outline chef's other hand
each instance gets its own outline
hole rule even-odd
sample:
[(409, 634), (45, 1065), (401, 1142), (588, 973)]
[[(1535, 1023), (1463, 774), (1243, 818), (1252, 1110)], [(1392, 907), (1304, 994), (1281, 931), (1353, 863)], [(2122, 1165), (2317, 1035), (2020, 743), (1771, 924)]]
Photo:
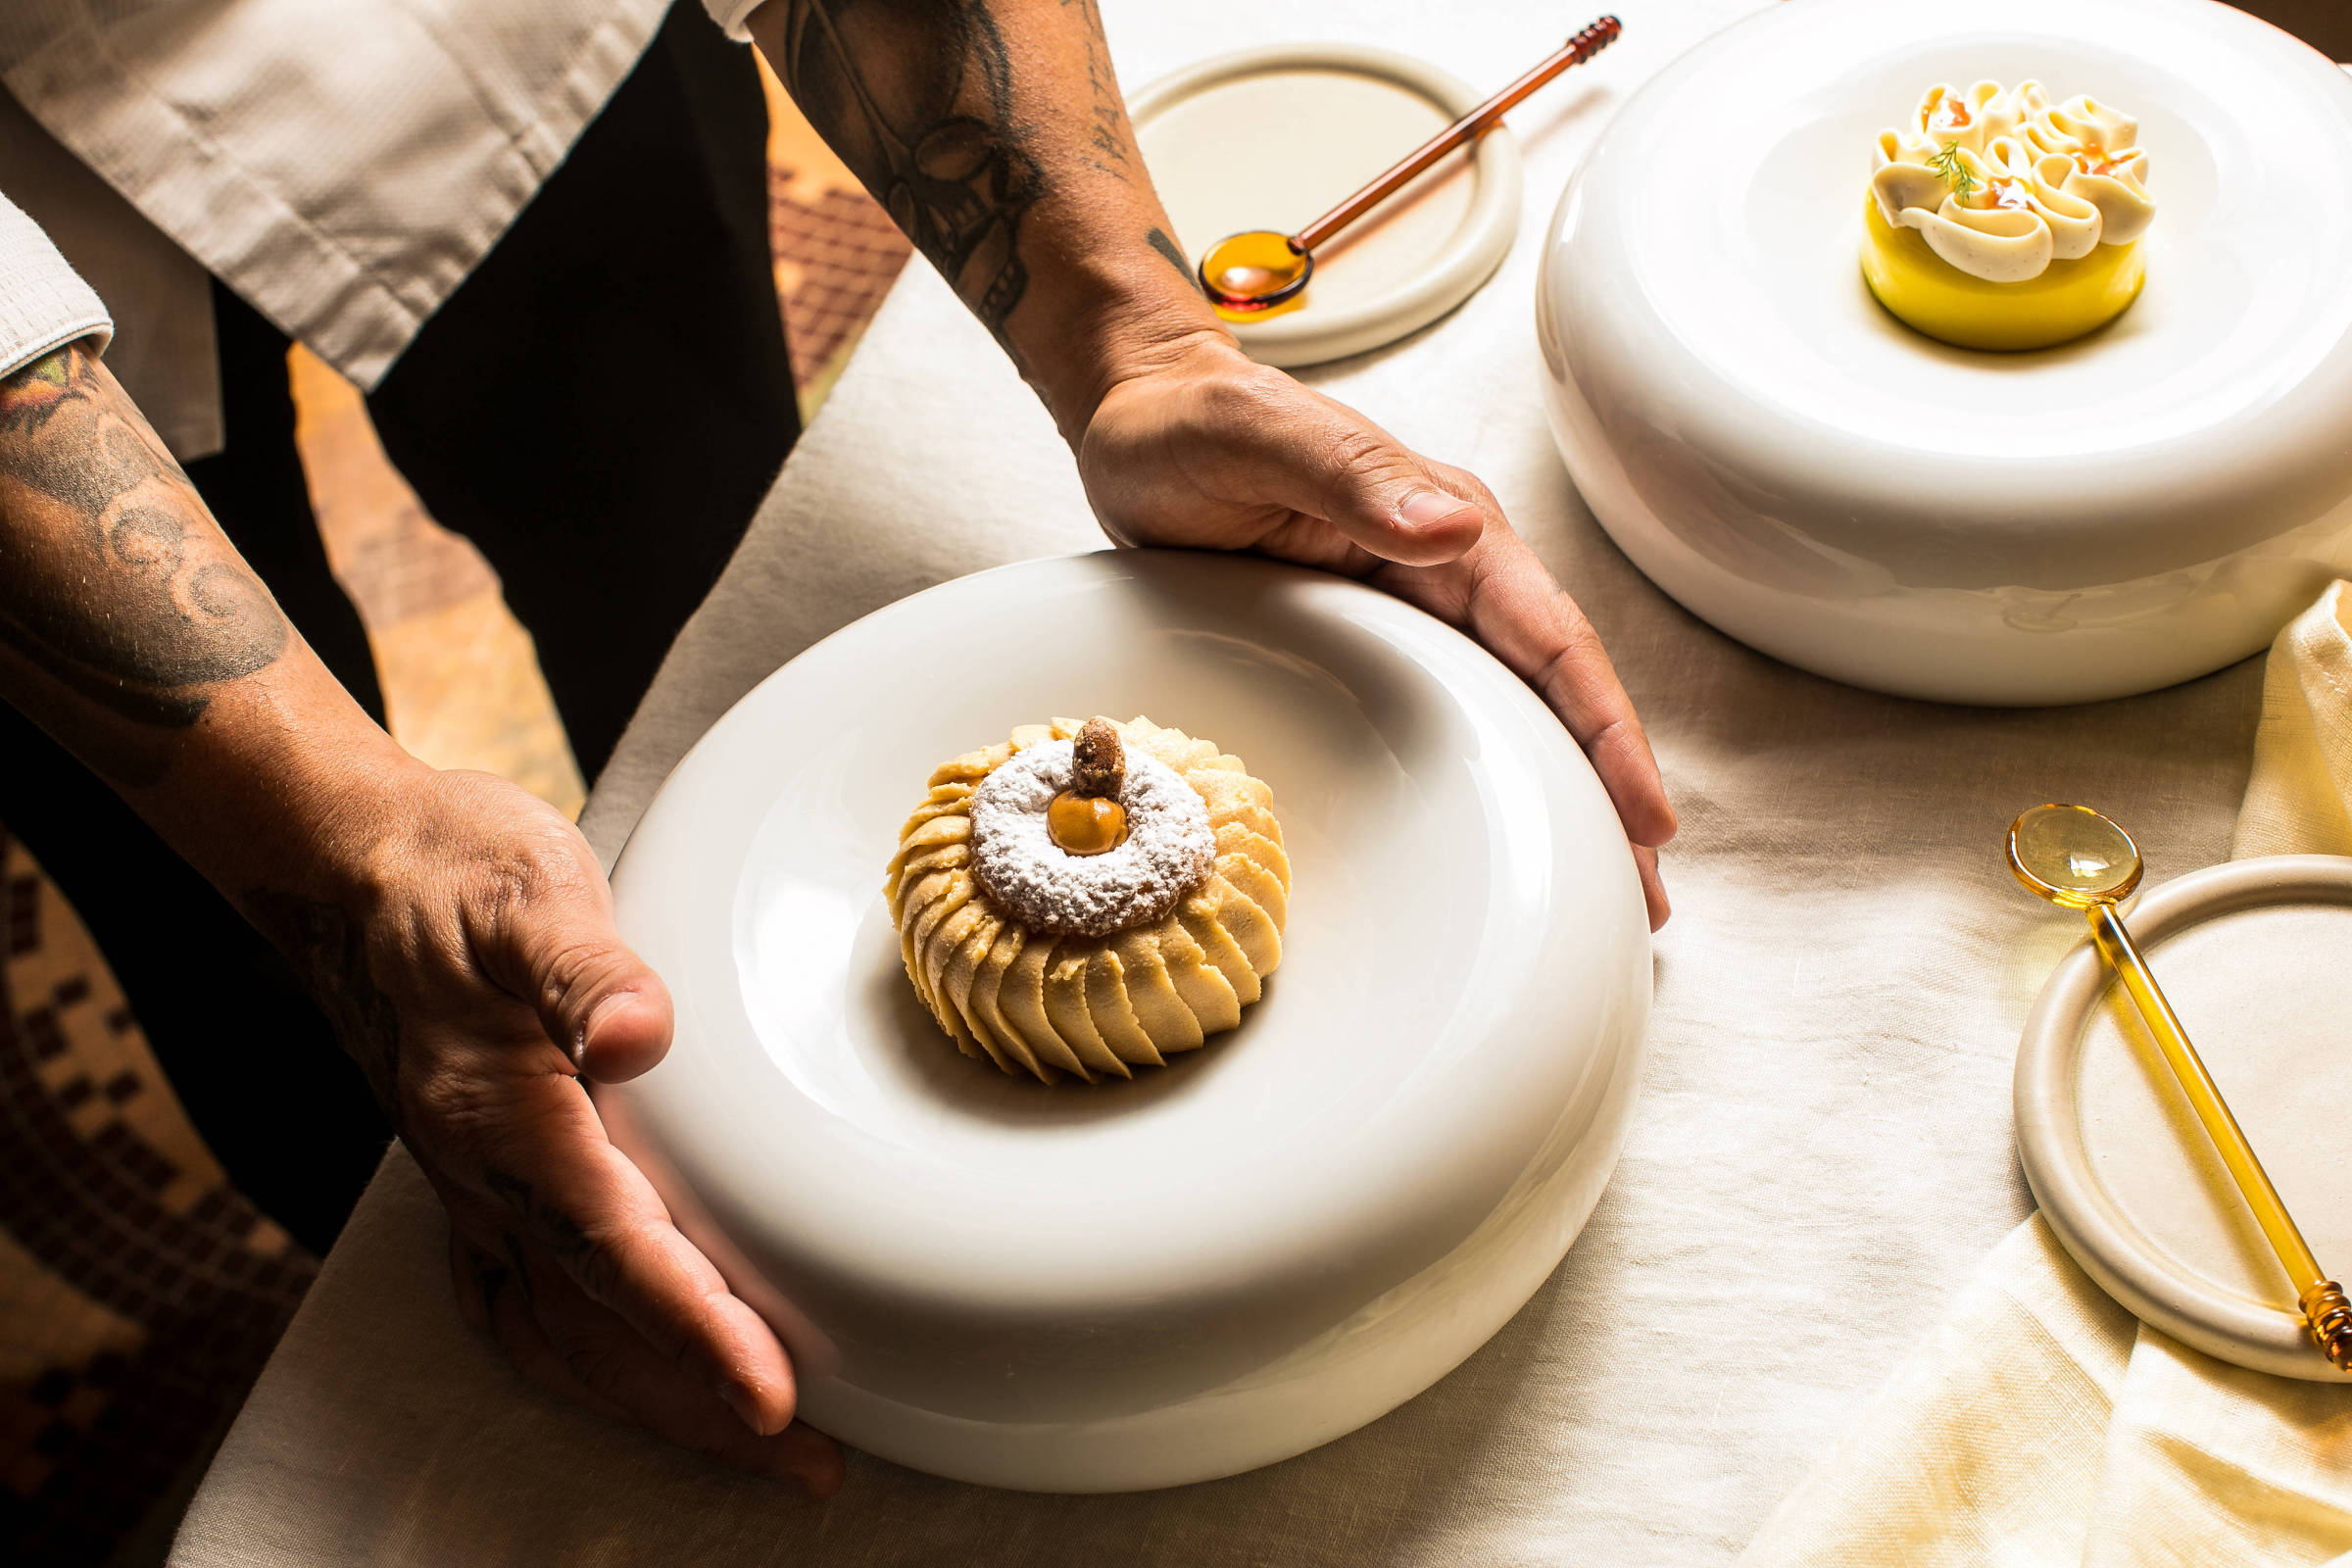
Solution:
[(673, 1007), (662, 980), (617, 937), (604, 874), (575, 826), (531, 795), (493, 776), (410, 765), (396, 779), (336, 902), (249, 892), (250, 913), (301, 966), (451, 1216), (451, 1261), (462, 1311), (530, 1379), (590, 1408), (743, 1469), (793, 1482), (819, 1497), (839, 1489), (843, 1460), (830, 1439), (794, 1422), (794, 1375), (779, 1340), (679, 1231), (647, 1178), (609, 1140), (583, 1080), (621, 1081), (653, 1067), (669, 1046)]
[[(1674, 832), (1674, 819), (1641, 725), (1592, 630), (1473, 477), (1419, 458), (1359, 415), (1245, 357), (1202, 294), (1194, 260), (1177, 241), (1120, 99), (1098, 6), (1037, 4), (985, 6), (986, 25), (943, 27), (921, 0), (872, 0), (856, 28), (803, 26), (808, 7), (769, 0), (749, 15), (748, 29), (801, 109), (1012, 358), (1072, 448), (1101, 521), (1120, 543), (1248, 549), (1367, 579), (1469, 631), (1540, 691), (1590, 755), (1624, 820), (1654, 926), (1668, 913), (1654, 853)], [(905, 145), (886, 119), (924, 104), (920, 123), (955, 129), (953, 164), (910, 175)]]
[(1080, 472), (1104, 530), (1122, 544), (1247, 550), (1361, 578), (1469, 632), (1539, 692), (1586, 751), (1616, 808), (1635, 855), (1653, 930), (1670, 910), (1658, 870), (1656, 851), (1673, 837), (1677, 822), (1640, 720), (1589, 620), (1512, 527), (1492, 493), (1474, 475), (1416, 455), (1358, 413), (1245, 357), (1225, 334), (1204, 332), (1178, 341), (1109, 387), (1077, 443)]

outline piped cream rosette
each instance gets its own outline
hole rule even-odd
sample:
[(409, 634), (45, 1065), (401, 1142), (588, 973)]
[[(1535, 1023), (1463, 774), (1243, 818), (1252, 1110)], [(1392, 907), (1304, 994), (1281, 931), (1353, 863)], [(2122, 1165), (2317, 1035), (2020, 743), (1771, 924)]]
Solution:
[[(1139, 717), (1114, 727), (1131, 760), (1122, 790), (1129, 837), (1112, 853), (1091, 858), (1065, 857), (1041, 827), (1048, 800), (1071, 784), (1071, 745), (1083, 726), (1070, 718), (1016, 728), (1009, 741), (960, 756), (933, 772), (927, 798), (906, 822), (884, 888), (915, 993), (966, 1055), (985, 1056), (1008, 1074), (1125, 1077), (1234, 1027), (1281, 957), (1291, 872), (1267, 786), (1213, 745)], [(990, 779), (1026, 753), (1027, 759), (989, 789)]]
[(2054, 107), (2040, 83), (2029, 79), (2011, 90), (1984, 80), (1961, 92), (1941, 83), (1928, 90), (1907, 126), (1879, 133), (1870, 191), (1886, 223), (1918, 230), (1938, 257), (1962, 272), (1994, 283), (2018, 283), (2037, 277), (2055, 261), (2080, 260), (2101, 245), (2129, 246), (2146, 232), (2156, 213), (2145, 187), (2147, 156), (2136, 144), (2136, 120), (2082, 94)]

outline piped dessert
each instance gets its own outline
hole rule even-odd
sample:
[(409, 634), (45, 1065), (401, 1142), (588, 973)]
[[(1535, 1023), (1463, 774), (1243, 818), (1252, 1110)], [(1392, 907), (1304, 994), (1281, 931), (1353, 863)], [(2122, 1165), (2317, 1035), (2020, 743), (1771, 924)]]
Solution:
[(1139, 717), (1124, 724), (1101, 717), (1017, 727), (1008, 741), (956, 758), (933, 773), (927, 798), (906, 821), (884, 887), (914, 991), (964, 1054), (1037, 1079), (1129, 1077), (1138, 1065), (1158, 1065), (1237, 1024), (1280, 960), (1292, 873), (1268, 787), (1212, 744)]
[(1947, 343), (1970, 349), (2022, 350), (2051, 347), (2090, 332), (2128, 310), (2145, 281), (2141, 245), (2157, 210), (2146, 188), (2147, 159), (2132, 116), (2082, 94), (2053, 106), (2039, 81), (2027, 80), (2010, 89), (1987, 79), (1963, 90), (1937, 83), (1921, 98), (1905, 126), (1880, 132), (1866, 203), (1862, 265), (1869, 287), (1886, 309), (1915, 329)]

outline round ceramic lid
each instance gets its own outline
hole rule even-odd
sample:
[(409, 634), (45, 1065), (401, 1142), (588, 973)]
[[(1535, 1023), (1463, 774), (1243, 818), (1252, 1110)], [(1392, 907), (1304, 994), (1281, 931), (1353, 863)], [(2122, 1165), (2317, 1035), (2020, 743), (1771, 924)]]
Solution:
[[(2201, 1350), (2245, 1367), (2312, 1381), (2343, 1381), (2312, 1344), (2287, 1280), (2132, 1007), (2087, 941), (2057, 968), (2025, 1027), (2015, 1081), (2017, 1136), (2025, 1173), (2051, 1228), (2083, 1270), (2139, 1318)], [(2352, 1272), (2352, 1197), (2341, 1180), (2347, 1111), (2352, 1109), (2352, 858), (2310, 856), (2240, 860), (2184, 876), (2148, 893), (2126, 915), (2151, 968), (2322, 1266), (2340, 1281)]]
[[(1298, 231), (1484, 100), (1484, 95), (1448, 73), (1407, 56), (1370, 47), (1319, 43), (1253, 49), (1211, 59), (1155, 81), (1135, 94), (1130, 107), (1140, 146), (1191, 266), (1215, 241), (1242, 230)], [(1511, 246), (1521, 211), (1520, 158), (1506, 127), (1483, 136), (1472, 156), (1451, 156), (1315, 253), (1315, 271), (1301, 308), (1263, 320), (1233, 323), (1244, 349), (1263, 363), (1292, 368), (1361, 353), (1411, 333), (1460, 304), (1492, 274)]]

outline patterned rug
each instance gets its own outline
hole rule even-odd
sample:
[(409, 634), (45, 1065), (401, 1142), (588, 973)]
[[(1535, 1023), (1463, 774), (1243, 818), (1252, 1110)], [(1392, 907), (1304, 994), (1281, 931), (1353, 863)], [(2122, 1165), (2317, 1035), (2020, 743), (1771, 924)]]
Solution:
[(318, 1264), (232, 1189), (183, 1115), (87, 931), (21, 846), (0, 831), (0, 1541), (7, 1560), (22, 1564), (102, 1564), (205, 1453), (297, 1305)]

